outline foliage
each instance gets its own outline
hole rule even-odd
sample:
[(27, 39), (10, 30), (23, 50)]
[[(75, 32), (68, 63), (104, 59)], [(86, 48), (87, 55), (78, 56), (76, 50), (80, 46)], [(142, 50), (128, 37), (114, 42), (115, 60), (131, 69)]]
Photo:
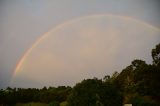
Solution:
[[(68, 105), (71, 106), (110, 106), (112, 105), (119, 106), (123, 105), (120, 103), (122, 102), (121, 100), (121, 96), (118, 91), (119, 90), (113, 87), (115, 86), (109, 85), (108, 85), (102, 82), (102, 80), (100, 80), (93, 78), (95, 79), (90, 79), (84, 80), (80, 83), (79, 83), (74, 87), (68, 100)], [(112, 99), (113, 98), (115, 99)]]
[(153, 63), (156, 65), (160, 66), (160, 43), (157, 45), (156, 46), (153, 50), (152, 48), (152, 53)]
[(8, 88), (5, 90), (0, 90), (0, 104), (4, 104), (13, 105), (17, 103), (22, 103), (35, 102), (48, 103), (46, 104), (51, 103), (55, 102), (53, 103), (59, 103), (63, 101), (67, 100), (68, 95), (70, 94), (71, 88), (71, 87), (60, 86), (56, 88), (54, 87), (49, 87), (48, 89), (45, 87), (41, 89), (31, 88), (25, 88), (27, 89), (23, 88)]

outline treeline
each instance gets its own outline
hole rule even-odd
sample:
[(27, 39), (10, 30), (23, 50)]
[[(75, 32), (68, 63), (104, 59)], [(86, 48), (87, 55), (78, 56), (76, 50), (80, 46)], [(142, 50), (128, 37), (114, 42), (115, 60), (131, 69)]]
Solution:
[(0, 104), (9, 105), (15, 105), (17, 103), (21, 103), (36, 102), (47, 103), (47, 104), (51, 103), (51, 104), (55, 103), (53, 104), (58, 104), (62, 102), (67, 100), (67, 98), (70, 93), (72, 89), (71, 87), (60, 86), (56, 88), (55, 87), (51, 87), (47, 88), (45, 87), (41, 89), (33, 88), (12, 88), (8, 87), (6, 90), (2, 90), (1, 88), (0, 93)]
[(81, 82), (76, 84), (73, 88), (70, 87), (60, 86), (56, 88), (55, 87), (51, 87), (47, 88), (45, 87), (41, 89), (31, 88), (26, 89), (18, 88), (8, 88), (4, 90), (0, 90), (0, 104), (7, 105), (14, 105), (18, 103), (39, 102), (48, 104), (50, 106), (60, 106), (60, 102), (61, 103), (65, 101), (65, 105), (62, 106), (121, 106), (124, 104), (131, 104), (134, 106), (160, 106), (160, 44), (158, 44), (151, 52), (153, 60), (153, 64), (147, 64), (145, 61), (136, 59), (137, 60), (132, 61), (131, 64), (121, 71), (120, 73), (116, 72), (111, 76), (107, 75), (102, 79), (92, 78), (94, 79), (86, 79)]

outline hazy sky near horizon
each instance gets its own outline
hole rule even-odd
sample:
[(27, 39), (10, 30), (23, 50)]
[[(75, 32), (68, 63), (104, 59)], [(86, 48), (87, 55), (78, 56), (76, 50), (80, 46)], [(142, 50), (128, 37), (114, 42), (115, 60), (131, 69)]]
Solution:
[[(0, 60), (0, 88), (8, 86), (17, 64), (20, 60), (24, 54), (32, 45), (35, 41), (45, 33), (52, 29), (58, 25), (67, 21), (75, 19), (81, 17), (94, 15), (99, 14), (111, 14), (121, 16), (127, 16), (137, 20), (139, 20), (158, 28), (160, 28), (160, 12), (159, 14), (160, 8), (160, 4), (159, 0), (1, 0), (0, 3)], [(150, 62), (150, 57), (145, 57), (147, 62)], [(154, 47), (156, 45), (150, 45), (150, 47)], [(158, 42), (154, 42), (150, 44), (154, 44)]]

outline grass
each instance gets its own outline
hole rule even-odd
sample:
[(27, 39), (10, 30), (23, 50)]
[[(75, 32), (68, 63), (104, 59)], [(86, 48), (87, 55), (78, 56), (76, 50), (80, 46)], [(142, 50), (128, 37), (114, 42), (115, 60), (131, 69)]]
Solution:
[[(18, 103), (14, 106), (48, 106), (48, 104), (37, 102), (32, 102), (28, 103)], [(60, 102), (60, 106), (67, 106), (67, 102), (65, 101), (61, 103)]]
[(40, 102), (34, 103), (36, 102), (32, 102), (24, 104), (22, 103), (18, 103), (14, 106), (49, 106), (47, 104), (43, 103), (38, 103)]
[(60, 106), (67, 106), (67, 102), (65, 101), (61, 103), (60, 102)]

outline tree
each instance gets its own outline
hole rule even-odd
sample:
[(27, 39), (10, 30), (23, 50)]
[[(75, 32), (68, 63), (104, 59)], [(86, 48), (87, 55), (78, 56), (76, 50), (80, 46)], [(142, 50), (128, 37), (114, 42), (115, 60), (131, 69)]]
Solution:
[(160, 43), (157, 45), (156, 46), (153, 50), (152, 48), (152, 52), (153, 64), (154, 64), (158, 66), (160, 66)]
[(70, 106), (113, 106), (111, 105), (116, 106), (121, 106), (122, 104), (122, 100), (121, 96), (118, 91), (119, 90), (113, 87), (115, 86), (109, 85), (108, 85), (102, 82), (102, 80), (94, 79), (86, 79), (88, 80), (84, 80), (80, 83), (76, 84), (76, 85), (73, 89), (70, 96), (69, 95), (68, 104)]

